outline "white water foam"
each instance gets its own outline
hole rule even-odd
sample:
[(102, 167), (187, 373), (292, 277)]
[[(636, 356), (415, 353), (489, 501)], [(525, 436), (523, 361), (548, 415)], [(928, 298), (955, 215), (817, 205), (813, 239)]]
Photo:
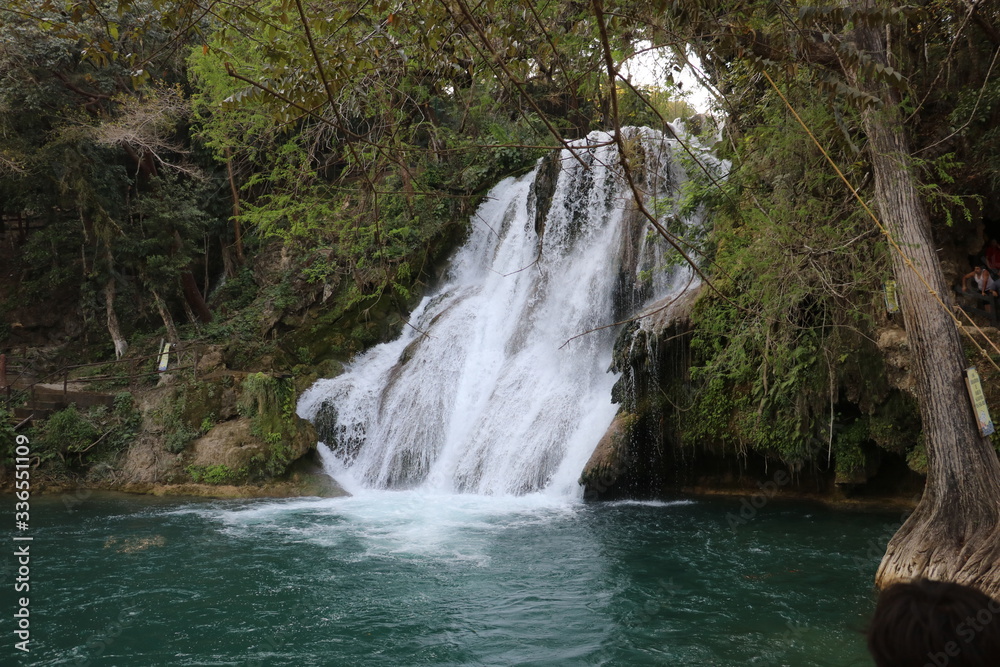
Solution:
[(607, 503), (612, 506), (640, 506), (661, 508), (672, 507), (677, 507), (694, 505), (696, 501), (690, 500), (675, 500), (671, 501), (649, 500), (620, 500)]
[[(304, 418), (336, 423), (325, 436), (330, 450), (320, 446), (326, 468), (351, 494), (367, 489), (419, 489), (440, 494), (465, 493), (496, 496), (541, 493), (561, 498), (580, 498), (579, 474), (617, 411), (610, 398), (615, 376), (607, 372), (616, 328), (602, 328), (614, 321), (622, 289), (636, 295), (646, 280), (645, 295), (653, 300), (691, 283), (689, 269), (663, 270), (667, 247), (635, 213), (631, 193), (616, 172), (618, 157), (610, 134), (592, 132), (573, 152), (565, 151), (542, 236), (536, 233), (535, 212), (529, 194), (537, 172), (498, 183), (475, 215), (469, 240), (455, 255), (446, 285), (420, 303), (399, 339), (375, 347), (357, 358), (342, 376), (318, 382), (301, 396), (297, 412)], [(663, 219), (677, 214), (674, 199), (685, 176), (673, 157), (674, 143), (649, 130), (629, 130), (629, 140), (644, 147), (646, 168), (643, 185)]]
[(228, 504), (200, 504), (161, 513), (169, 515), (193, 514), (217, 523), (220, 533), (239, 539), (260, 539), (269, 534), (276, 535), (275, 542), (297, 542), (338, 549), (339, 558), (355, 561), (371, 558), (406, 559), (420, 558), (487, 566), (495, 543), (510, 531), (518, 532), (526, 528), (560, 521), (582, 509), (582, 505), (569, 498), (558, 498), (550, 494), (504, 495), (452, 494), (419, 489), (401, 491), (362, 489), (354, 496), (324, 499), (317, 498), (273, 501), (236, 506)]

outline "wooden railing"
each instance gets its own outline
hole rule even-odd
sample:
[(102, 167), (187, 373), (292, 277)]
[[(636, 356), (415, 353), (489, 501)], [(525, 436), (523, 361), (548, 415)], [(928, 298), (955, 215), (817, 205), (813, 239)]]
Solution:
[(0, 388), (9, 400), (12, 388), (26, 377), (32, 377), (33, 373), (29, 366), (22, 364), (4, 354), (0, 354)]
[[(0, 354), (0, 390), (8, 403), (12, 398), (13, 390), (28, 391), (29, 401), (34, 401), (36, 386), (43, 384), (57, 384), (61, 378), (64, 398), (68, 393), (69, 382), (84, 384), (103, 381), (128, 381), (132, 388), (136, 379), (151, 377), (161, 372), (157, 370), (140, 370), (138, 366), (151, 359), (160, 359), (160, 353), (137, 357), (94, 363), (66, 365), (40, 376), (35, 375), (29, 364), (21, 363)], [(198, 349), (192, 345), (191, 349), (175, 348), (171, 350), (171, 354), (176, 355), (178, 365), (169, 367), (164, 373), (192, 369), (196, 381), (199, 356)], [(130, 363), (132, 369), (124, 374), (113, 374), (70, 377), (71, 373), (80, 369), (112, 366)], [(17, 373), (11, 380), (11, 372)], [(16, 386), (20, 381), (22, 386)], [(30, 378), (30, 382), (23, 381)]]
[(953, 288), (955, 293), (960, 296), (970, 299), (976, 304), (971, 306), (963, 304), (958, 305), (967, 313), (980, 315), (987, 319), (995, 326), (998, 324), (998, 298), (988, 294), (984, 295), (978, 291), (963, 290), (961, 286), (955, 285)]

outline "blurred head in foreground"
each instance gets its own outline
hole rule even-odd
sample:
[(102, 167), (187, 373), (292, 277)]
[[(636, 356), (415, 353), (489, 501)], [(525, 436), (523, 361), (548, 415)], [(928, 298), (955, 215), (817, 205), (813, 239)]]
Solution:
[(959, 584), (922, 579), (888, 586), (880, 595), (868, 632), (868, 647), (878, 667), (995, 667), (1000, 664), (1000, 603), (974, 588)]

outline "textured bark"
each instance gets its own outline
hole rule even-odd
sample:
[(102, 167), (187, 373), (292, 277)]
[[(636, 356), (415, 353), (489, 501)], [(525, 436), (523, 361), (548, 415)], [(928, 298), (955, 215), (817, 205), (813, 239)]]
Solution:
[(108, 330), (112, 338), (115, 349), (116, 359), (121, 359), (128, 350), (128, 344), (121, 332), (119, 323), (114, 306), (114, 301), (116, 293), (116, 284), (114, 278), (110, 278), (106, 284), (104, 289)]
[(181, 274), (181, 283), (186, 302), (200, 321), (205, 323), (212, 322), (213, 316), (198, 287), (192, 271), (186, 271)]
[(188, 322), (197, 326), (199, 320), (194, 313), (187, 301), (182, 301), (183, 308)]
[(122, 146), (129, 156), (137, 165), (140, 174), (147, 180), (158, 177), (158, 170), (154, 159), (152, 153), (144, 150), (137, 151), (130, 145), (126, 143)]
[(227, 244), (223, 242), (221, 245), (221, 255), (223, 263), (225, 278), (233, 278), (236, 274), (236, 265), (232, 255), (232, 252)]
[(180, 339), (174, 322), (163, 300), (156, 290), (150, 289), (151, 293), (153, 297), (158, 311), (167, 330), (168, 340), (173, 344), (177, 344)]
[[(929, 470), (924, 493), (917, 507), (891, 539), (876, 576), (877, 587), (921, 577), (969, 584), (1000, 598), (1000, 464), (989, 440), (981, 436), (969, 403), (962, 373), (965, 362), (959, 333), (952, 318), (918, 277), (917, 270), (939, 296), (949, 293), (934, 248), (928, 214), (917, 193), (897, 95), (885, 85), (867, 84), (849, 71), (853, 84), (886, 101), (882, 109), (865, 111), (863, 118), (875, 179), (875, 198), (880, 217), (904, 253), (912, 260), (912, 270), (900, 253), (892, 252), (893, 271), (900, 287), (902, 310), (912, 356), (913, 368), (924, 431)], [(854, 34), (860, 49), (885, 66), (885, 46), (876, 30), (861, 28)], [(871, 7), (871, 0), (859, 4)]]
[[(226, 146), (225, 150), (227, 173), (232, 198), (233, 220), (233, 225), (237, 260), (241, 265), (245, 262), (244, 258), (241, 227), (241, 213), (239, 193), (232, 165), (232, 158), (230, 148)], [(227, 268), (227, 275), (235, 275), (229, 273)]]
[[(206, 323), (211, 322), (213, 318), (212, 314), (202, 294), (197, 285), (196, 279), (189, 268), (181, 273), (180, 278), (182, 290), (187, 304), (193, 311), (200, 321)], [(175, 239), (174, 244), (174, 250), (175, 252), (182, 247), (183, 243), (179, 231), (175, 230), (174, 235)]]

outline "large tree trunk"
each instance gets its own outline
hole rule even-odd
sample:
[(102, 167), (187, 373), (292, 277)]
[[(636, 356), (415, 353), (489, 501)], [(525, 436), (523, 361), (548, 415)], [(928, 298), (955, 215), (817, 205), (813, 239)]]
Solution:
[[(980, 434), (968, 399), (962, 371), (965, 363), (960, 336), (953, 319), (930, 290), (944, 297), (948, 291), (934, 247), (928, 214), (916, 190), (908, 145), (903, 129), (898, 97), (887, 85), (861, 81), (856, 72), (847, 73), (852, 83), (884, 100), (882, 109), (865, 111), (863, 118), (875, 179), (875, 199), (881, 219), (912, 265), (896, 251), (891, 251), (894, 274), (901, 289), (901, 305), (910, 348), (929, 466), (924, 494), (916, 508), (889, 543), (876, 577), (877, 587), (921, 577), (970, 584), (1000, 598), (1000, 464), (991, 443)], [(880, 34), (870, 28), (859, 28), (854, 35), (861, 50), (885, 66), (885, 47)], [(872, 0), (861, 0), (858, 5), (872, 7)], [(926, 278), (930, 291), (918, 277), (917, 272)]]
[(207, 323), (212, 321), (213, 316), (198, 287), (194, 276), (192, 272), (188, 270), (181, 273), (181, 285), (186, 302), (201, 322)]
[[(234, 172), (232, 165), (232, 155), (229, 147), (225, 148), (226, 163), (228, 179), (231, 191), (233, 216), (232, 215), (237, 260), (241, 265), (245, 262), (244, 258), (241, 227), (241, 216), (239, 190), (236, 184)], [(232, 277), (236, 274), (230, 274), (227, 268), (227, 276)], [(223, 241), (223, 249), (226, 245)]]
[(116, 292), (116, 284), (113, 277), (107, 281), (104, 289), (108, 330), (112, 338), (115, 349), (116, 359), (121, 359), (128, 350), (128, 344), (121, 332), (119, 322), (114, 307), (114, 303)]
[(169, 342), (175, 345), (180, 342), (179, 336), (174, 322), (163, 300), (155, 289), (149, 288), (154, 300), (155, 304), (167, 331)]
[[(197, 285), (196, 279), (190, 269), (185, 269), (180, 276), (181, 287), (186, 301), (193, 311), (202, 322), (207, 323), (212, 321), (213, 317), (211, 312), (202, 294)], [(179, 231), (175, 230), (174, 235), (175, 240), (174, 247), (175, 251), (181, 247), (183, 243)], [(205, 262), (209, 261), (206, 255)]]

